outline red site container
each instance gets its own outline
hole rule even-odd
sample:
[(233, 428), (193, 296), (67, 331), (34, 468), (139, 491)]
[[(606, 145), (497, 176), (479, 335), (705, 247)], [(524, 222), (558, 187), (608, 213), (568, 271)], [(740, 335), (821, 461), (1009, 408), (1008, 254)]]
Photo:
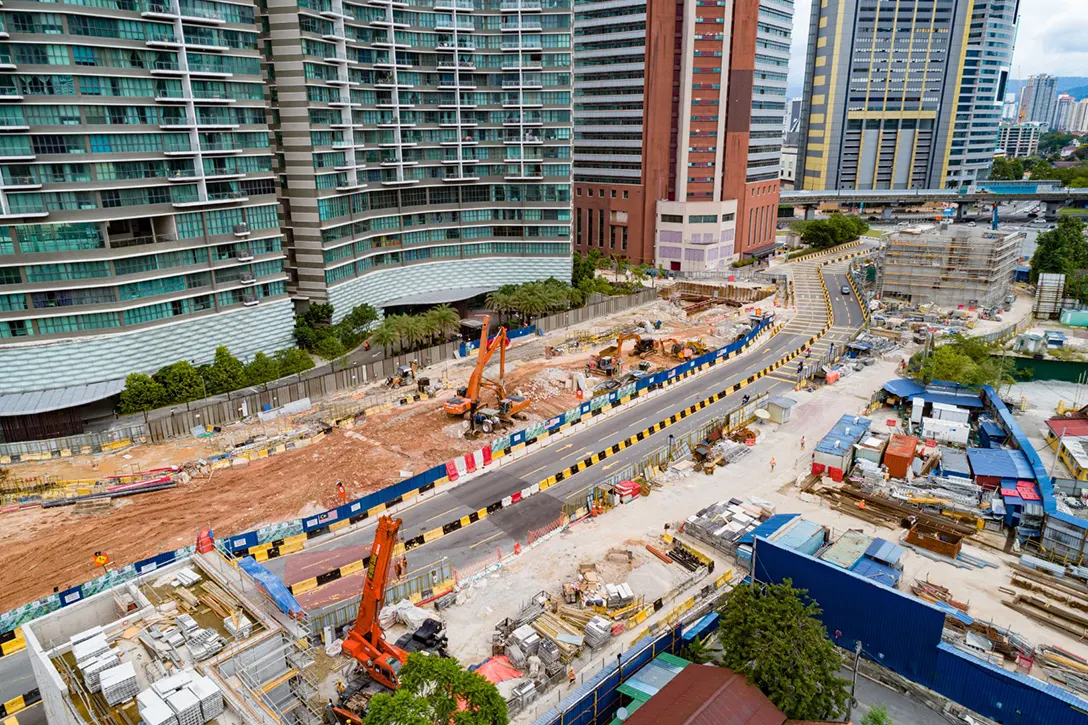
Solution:
[(905, 479), (912, 463), (918, 443), (917, 438), (900, 434), (891, 435), (885, 454), (884, 464), (887, 468), (890, 476), (894, 478)]

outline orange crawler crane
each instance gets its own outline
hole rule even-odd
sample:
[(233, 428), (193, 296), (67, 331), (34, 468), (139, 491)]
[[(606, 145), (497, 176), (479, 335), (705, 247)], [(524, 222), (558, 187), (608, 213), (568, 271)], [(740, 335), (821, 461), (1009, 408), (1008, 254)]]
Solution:
[(399, 688), (398, 673), (407, 659), (407, 652), (399, 647), (386, 641), (379, 622), (379, 615), (385, 599), (385, 590), (390, 574), (398, 532), (402, 521), (383, 515), (379, 519), (370, 555), (357, 617), (355, 624), (342, 645), (342, 653), (359, 661), (374, 681), (392, 690)]
[[(481, 388), (491, 389), (497, 396), (498, 406), (497, 417), (508, 422), (514, 417), (518, 416), (530, 406), (531, 400), (522, 396), (507, 394), (505, 387), (505, 351), (508, 341), (505, 327), (501, 328), (494, 338), (489, 342), (487, 338), (489, 318), (485, 317), (480, 342), (477, 363), (466, 386), (458, 390), (456, 395), (448, 399), (444, 404), (444, 410), (448, 415), (468, 418), (474, 425), (479, 402)], [(483, 372), (497, 350), (500, 356), (499, 377), (497, 382), (483, 377)]]

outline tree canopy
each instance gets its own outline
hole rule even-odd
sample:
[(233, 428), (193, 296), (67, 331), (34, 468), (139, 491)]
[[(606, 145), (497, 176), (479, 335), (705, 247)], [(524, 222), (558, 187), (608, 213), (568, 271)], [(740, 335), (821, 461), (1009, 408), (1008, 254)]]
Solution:
[(861, 719), (861, 725), (893, 725), (893, 721), (888, 713), (885, 705), (878, 704), (871, 707)]
[(340, 322), (333, 324), (334, 308), (330, 303), (315, 303), (297, 317), (294, 332), (297, 345), (302, 349), (313, 352), (326, 360), (334, 359), (353, 349), (363, 342), (369, 329), (378, 318), (378, 312), (370, 304), (361, 304), (351, 309)]
[(508, 716), (506, 702), (493, 684), (480, 675), (467, 671), (454, 659), (411, 652), (399, 675), (401, 687), (392, 694), (378, 694), (372, 698), (363, 725), (508, 725)]
[(1040, 233), (1037, 238), (1037, 246), (1031, 261), (1031, 282), (1037, 282), (1040, 273), (1058, 273), (1066, 275), (1066, 293), (1083, 302), (1088, 300), (1088, 242), (1085, 238), (1085, 224), (1079, 217), (1064, 216), (1059, 218), (1055, 229)]
[(996, 157), (993, 161), (990, 178), (994, 180), (1018, 180), (1022, 179), (1025, 172), (1024, 163), (1018, 158)]
[(989, 385), (997, 387), (1011, 380), (1011, 365), (1003, 358), (993, 356), (994, 346), (977, 338), (954, 335), (948, 342), (935, 348), (924, 360), (917, 369), (917, 374), (926, 384), (935, 380), (975, 386)]
[(1060, 131), (1051, 131), (1041, 135), (1038, 145), (1038, 150), (1040, 154), (1047, 155), (1059, 152), (1063, 148), (1073, 144), (1077, 137), (1071, 134)]
[(848, 696), (847, 681), (837, 675), (843, 661), (838, 651), (826, 635), (825, 628), (818, 618), (821, 609), (807, 597), (805, 591), (794, 589), (789, 579), (780, 584), (746, 583), (735, 588), (720, 611), (721, 617), (718, 635), (722, 648), (721, 664), (743, 675), (758, 688), (790, 719), (822, 721), (836, 719), (845, 713)]
[(846, 215), (836, 212), (826, 219), (808, 220), (803, 220), (792, 222), (789, 228), (801, 235), (802, 241), (807, 245), (815, 249), (822, 249), (845, 243), (856, 239), (869, 230), (869, 225), (859, 217), (852, 215)]

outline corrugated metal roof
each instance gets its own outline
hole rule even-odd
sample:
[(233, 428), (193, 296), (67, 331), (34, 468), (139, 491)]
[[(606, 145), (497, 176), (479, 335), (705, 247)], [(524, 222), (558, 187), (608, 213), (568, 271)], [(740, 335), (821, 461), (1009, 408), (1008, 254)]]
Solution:
[(962, 450), (943, 446), (939, 448), (940, 456), (940, 466), (941, 470), (945, 476), (952, 475), (958, 475), (965, 478), (971, 478), (971, 468), (966, 453)]
[(866, 556), (861, 556), (850, 569), (854, 573), (876, 583), (895, 589), (898, 584), (901, 575), (901, 571), (892, 567), (874, 560)]
[(781, 408), (787, 409), (791, 408), (797, 404), (797, 401), (784, 396), (772, 396), (767, 401), (769, 405), (775, 405)]
[(925, 390), (923, 386), (912, 380), (906, 379), (894, 379), (886, 382), (883, 386), (883, 390), (897, 397), (911, 398), (923, 394)]
[(1088, 520), (1060, 511), (1053, 511), (1048, 513), (1048, 517), (1081, 530), (1088, 530)]
[(714, 666), (688, 665), (656, 695), (634, 712), (626, 721), (626, 725), (781, 725), (787, 720), (767, 697), (743, 677), (729, 669)]
[(1080, 418), (1055, 418), (1045, 421), (1048, 427), (1056, 436), (1088, 436), (1088, 419)]
[(1020, 470), (1013, 458), (1008, 450), (1001, 449), (969, 448), (966, 453), (974, 476), (981, 476), (1018, 479)]
[(674, 678), (691, 663), (687, 660), (665, 653), (658, 656), (640, 669), (623, 683), (618, 689), (624, 694), (637, 700), (648, 701), (659, 692)]
[(943, 601), (930, 602), (931, 604), (942, 611), (947, 615), (956, 619), (965, 625), (970, 626), (974, 621), (972, 617), (960, 610)]
[(389, 306), (416, 305), (455, 302), (464, 300), (496, 290), (498, 285), (481, 286), (427, 291), (394, 299), (385, 304)]
[(841, 454), (845, 453), (866, 434), (871, 424), (869, 419), (856, 416), (844, 415), (816, 446), (816, 450), (823, 453), (836, 454)]
[(824, 529), (818, 523), (799, 518), (769, 537), (773, 541), (789, 549), (811, 554), (815, 553), (824, 536)]
[(865, 555), (879, 562), (889, 564), (893, 564), (897, 563), (905, 551), (904, 547), (880, 538), (874, 538), (865, 553)]
[(981, 421), (979, 427), (983, 431), (992, 438), (1004, 439), (1007, 435), (996, 422), (990, 421)]
[(125, 379), (119, 379), (83, 385), (20, 393), (0, 394), (0, 416), (8, 416), (29, 415), (70, 408), (105, 399), (121, 392), (125, 385)]
[(800, 515), (792, 512), (787, 514), (777, 514), (772, 516), (764, 522), (741, 537), (738, 541), (738, 545), (745, 544), (750, 544), (754, 541), (756, 536), (761, 536), (765, 538), (769, 538), (776, 532), (794, 518), (796, 518)]
[(851, 569), (863, 555), (873, 541), (872, 537), (856, 531), (848, 530), (836, 541), (832, 544), (820, 555), (821, 559), (845, 569)]

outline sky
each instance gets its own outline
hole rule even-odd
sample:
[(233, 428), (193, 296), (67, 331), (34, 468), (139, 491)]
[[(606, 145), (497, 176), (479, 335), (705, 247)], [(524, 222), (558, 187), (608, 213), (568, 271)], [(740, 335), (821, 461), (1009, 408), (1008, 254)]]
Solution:
[[(1045, 73), (1058, 76), (1088, 76), (1088, 14), (1085, 10), (1086, 0), (1021, 0), (1021, 14), (1011, 74), (1011, 78), (1025, 78), (1030, 75)], [(790, 95), (799, 95), (803, 89), (805, 57), (812, 0), (795, 0), (794, 24), (788, 85)]]

